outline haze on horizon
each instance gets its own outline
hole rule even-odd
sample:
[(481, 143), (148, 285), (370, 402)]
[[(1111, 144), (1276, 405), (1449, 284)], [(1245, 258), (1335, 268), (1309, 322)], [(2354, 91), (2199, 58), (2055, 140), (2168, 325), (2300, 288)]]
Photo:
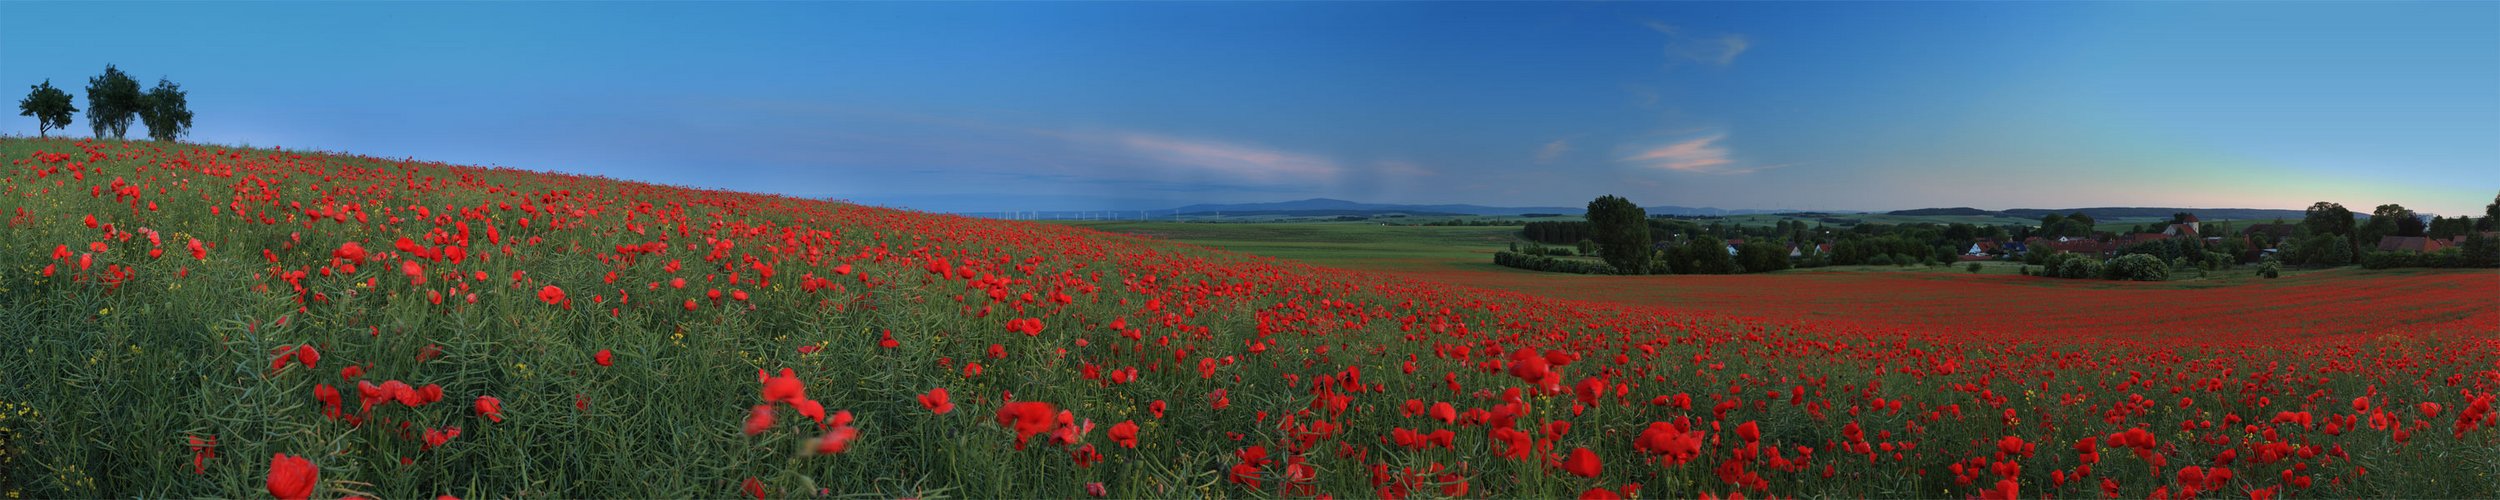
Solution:
[[(2500, 182), (2500, 2), (1963, 3), (327, 3), (0, 3), (0, 84), (30, 85), (49, 79), (84, 103), (85, 79), (114, 63), (148, 84), (161, 75), (184, 85), (198, 119), (189, 140), (555, 170), (661, 183), (832, 198), (937, 211), (1147, 209), (1326, 197), (1380, 203), (1576, 206), (1599, 194), (1621, 194), (1645, 205), (1852, 210), (2112, 206), (2299, 208), (2323, 199), (2363, 212), (2386, 202), (2444, 215), (2479, 213)], [(32, 136), (34, 119), (11, 115), (0, 132)], [(94, 16), (113, 14), (115, 36), (96, 37)], [(85, 134), (83, 115), (66, 133)]]

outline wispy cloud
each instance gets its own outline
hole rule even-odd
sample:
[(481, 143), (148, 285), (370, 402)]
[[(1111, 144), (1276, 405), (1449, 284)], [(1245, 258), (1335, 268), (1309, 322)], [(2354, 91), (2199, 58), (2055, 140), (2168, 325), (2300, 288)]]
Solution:
[(1750, 48), (1751, 40), (1744, 35), (1731, 33), (1711, 35), (1703, 35), (1655, 20), (1647, 20), (1642, 23), (1651, 29), (1667, 36), (1669, 40), (1664, 50), (1671, 62), (1690, 61), (1724, 67), (1733, 63), (1736, 58)]
[(1334, 180), (1343, 170), (1333, 161), (1323, 157), (1261, 147), (1205, 140), (1179, 138), (1126, 131), (1103, 138), (1141, 158), (1172, 167), (1191, 169), (1244, 181), (1265, 183), (1324, 182)]
[(1557, 139), (1542, 146), (1536, 156), (1538, 163), (1543, 164), (1551, 163), (1558, 159), (1573, 148), (1568, 139)]
[(1785, 167), (1790, 164), (1745, 166), (1737, 164), (1728, 148), (1720, 142), (1726, 138), (1724, 131), (1664, 144), (1633, 148), (1633, 153), (1619, 161), (1643, 167), (1676, 172), (1725, 175), (1744, 174)]

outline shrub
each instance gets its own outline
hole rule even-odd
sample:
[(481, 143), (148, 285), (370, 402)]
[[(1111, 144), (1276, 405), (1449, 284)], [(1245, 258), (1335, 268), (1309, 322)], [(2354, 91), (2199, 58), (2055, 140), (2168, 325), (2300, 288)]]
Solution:
[[(1495, 264), (1503, 266), (1538, 271), (1604, 275), (1621, 274), (1618, 269), (1606, 264), (1567, 259), (1559, 259), (1547, 256), (1508, 252), (1495, 253)], [(1570, 249), (1560, 249), (1566, 252)]]
[(1983, 266), (1977, 262), (1973, 262), (1966, 265), (1966, 270), (1971, 273), (1976, 273), (1980, 272)]
[(2168, 279), (2172, 267), (2157, 256), (2146, 254), (2130, 254), (2110, 260), (2104, 268), (2104, 276), (2110, 279), (2144, 281), (2163, 281)]
[(2091, 258), (2079, 256), (2070, 256), (2057, 264), (2056, 276), (2071, 279), (2087, 279), (2097, 277), (2101, 274), (2102, 263), (2097, 260)]
[(2279, 278), (2281, 266), (2279, 262), (2272, 260), (2267, 260), (2258, 267), (2258, 275), (2266, 279), (2270, 279)]

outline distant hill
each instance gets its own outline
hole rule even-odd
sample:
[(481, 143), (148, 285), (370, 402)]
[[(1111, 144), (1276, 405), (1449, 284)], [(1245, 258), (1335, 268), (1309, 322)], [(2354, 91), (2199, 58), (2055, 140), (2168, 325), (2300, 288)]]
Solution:
[(1967, 207), (1956, 207), (1954, 208), (1933, 208), (1906, 210), (1900, 210), (1886, 213), (1890, 215), (1915, 216), (1987, 216), (2002, 215), (2001, 213)]
[(2069, 214), (2080, 212), (2097, 219), (2146, 218), (2167, 218), (2178, 212), (2192, 213), (2202, 219), (2221, 220), (2260, 220), (2271, 219), (2300, 220), (2306, 213), (2301, 210), (2234, 208), (2124, 207), (2103, 207), (2052, 209), (2021, 208), (1993, 211), (1964, 207), (1931, 208), (1891, 211), (1887, 215), (1918, 216), (1997, 216), (2036, 219), (2052, 214)]
[[(1419, 205), (1399, 204), (1377, 204), (1325, 198), (1315, 198), (1295, 201), (1235, 204), (1197, 204), (1156, 212), (1186, 215), (1211, 215), (1219, 212), (1228, 215), (1323, 216), (1398, 213), (1419, 215), (1442, 214), (1489, 216), (1512, 216), (1532, 213), (1577, 215), (1585, 212), (1585, 207), (1499, 207), (1465, 204)], [(1645, 208), (1650, 215), (1739, 215), (1792, 212), (1797, 210), (1724, 209), (1708, 207), (1656, 206)]]

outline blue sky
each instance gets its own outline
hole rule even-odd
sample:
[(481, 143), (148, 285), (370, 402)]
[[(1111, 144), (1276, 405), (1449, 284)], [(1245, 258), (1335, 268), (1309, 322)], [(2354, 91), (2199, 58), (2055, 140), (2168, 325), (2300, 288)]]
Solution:
[[(1961, 3), (471, 3), (465, 2), (112, 4), (0, 2), (0, 83), (30, 85), (48, 78), (83, 99), (84, 80), (111, 62), (148, 82), (167, 76), (189, 89), (197, 141), (313, 149), (594, 174), (662, 183), (828, 197), (940, 211), (1146, 209), (1202, 202), (1258, 202), (1322, 196), (1380, 202), (1574, 206), (1609, 192), (1649, 205), (1876, 210), (1943, 206), (2010, 207), (2145, 206), (2299, 208), (2323, 199), (2362, 209), (2391, 201), (2428, 213), (2479, 213), (2500, 182), (2500, 2)], [(89, 18), (111, 14), (120, 35), (94, 38)], [(8, 115), (0, 131), (32, 135), (33, 119)]]

